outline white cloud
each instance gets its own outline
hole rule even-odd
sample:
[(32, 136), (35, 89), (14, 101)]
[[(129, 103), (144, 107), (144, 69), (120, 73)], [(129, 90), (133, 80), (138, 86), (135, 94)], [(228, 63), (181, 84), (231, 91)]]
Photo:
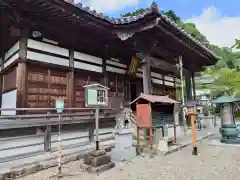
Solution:
[(137, 7), (139, 3), (139, 0), (75, 0), (75, 3), (80, 2), (81, 2), (85, 5), (91, 7), (91, 8), (96, 10), (96, 11), (104, 13), (108, 12), (115, 12), (123, 9), (127, 7)]
[(235, 42), (236, 38), (240, 39), (240, 29), (239, 31), (240, 23), (240, 16), (233, 17), (223, 16), (219, 10), (215, 7), (213, 6), (204, 10), (200, 16), (195, 16), (185, 21), (190, 22), (196, 23), (195, 24), (202, 34), (203, 33), (212, 44), (215, 44), (221, 47), (231, 47)]

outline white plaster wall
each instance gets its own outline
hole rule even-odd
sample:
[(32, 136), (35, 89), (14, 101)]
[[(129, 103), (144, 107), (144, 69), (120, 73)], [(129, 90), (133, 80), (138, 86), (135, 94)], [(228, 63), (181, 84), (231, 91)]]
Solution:
[[(16, 108), (17, 94), (17, 90), (15, 90), (2, 94), (2, 101), (1, 108)], [(1, 111), (1, 115), (16, 115), (16, 111)]]

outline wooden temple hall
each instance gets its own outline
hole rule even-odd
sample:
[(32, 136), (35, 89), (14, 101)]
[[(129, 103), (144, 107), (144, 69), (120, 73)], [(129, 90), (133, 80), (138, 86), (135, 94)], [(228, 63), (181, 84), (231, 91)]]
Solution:
[[(116, 108), (125, 107), (141, 93), (157, 95), (168, 95), (172, 98), (179, 100), (176, 94), (176, 90), (180, 82), (179, 70), (175, 65), (182, 59), (184, 69), (183, 74), (185, 79), (188, 99), (194, 98), (194, 72), (200, 71), (203, 67), (214, 64), (217, 60), (215, 55), (179, 27), (167, 17), (161, 14), (155, 2), (143, 15), (116, 19), (105, 18), (102, 14), (74, 2), (67, 2), (63, 0), (1, 0), (0, 5), (0, 28), (1, 92), (0, 100), (2, 108), (17, 108), (54, 107), (54, 98), (59, 97), (66, 97), (66, 107), (85, 107), (85, 98), (83, 86), (87, 84), (98, 83), (109, 87), (109, 107)], [(3, 111), (5, 115), (20, 113), (15, 111), (7, 112)]]

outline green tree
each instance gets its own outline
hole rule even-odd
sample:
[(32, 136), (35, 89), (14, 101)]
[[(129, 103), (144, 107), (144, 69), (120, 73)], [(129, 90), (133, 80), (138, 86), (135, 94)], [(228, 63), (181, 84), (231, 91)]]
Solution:
[(134, 12), (129, 12), (125, 14), (121, 14), (121, 17), (123, 17), (136, 16), (142, 14), (148, 10), (145, 8), (141, 8), (139, 9), (138, 9)]
[(232, 48), (235, 48), (240, 49), (240, 40), (239, 39), (235, 39), (235, 43)]
[(204, 44), (209, 44), (209, 42), (206, 37), (202, 34), (201, 33), (196, 27), (197, 26), (193, 23), (184, 23), (182, 26), (187, 33), (188, 33), (199, 41)]
[(163, 10), (162, 13), (163, 14), (167, 16), (176, 23), (179, 24), (181, 24), (181, 20), (179, 16), (176, 15), (174, 11), (170, 10), (165, 12)]

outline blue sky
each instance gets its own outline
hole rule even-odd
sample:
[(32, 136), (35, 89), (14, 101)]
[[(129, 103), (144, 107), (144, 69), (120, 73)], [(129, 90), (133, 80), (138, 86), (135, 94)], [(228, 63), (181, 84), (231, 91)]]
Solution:
[[(211, 6), (213, 6), (217, 8), (222, 14), (222, 16), (236, 16), (240, 15), (240, 9), (239, 11), (240, 5), (240, 0), (156, 0), (157, 3), (160, 9), (165, 11), (170, 10), (172, 10), (179, 16), (183, 19), (187, 19), (192, 17), (193, 16), (197, 16), (201, 14), (203, 10)], [(116, 16), (120, 16), (119, 15), (127, 12), (131, 12), (136, 10), (136, 6), (131, 6), (114, 12), (105, 12), (106, 15)], [(137, 6), (139, 8), (144, 8), (149, 7), (152, 1), (150, 0), (139, 0), (139, 4)]]
[[(210, 42), (217, 45), (221, 47), (231, 47), (234, 43), (236, 38), (240, 40), (240, 0), (154, 0), (158, 5), (159, 9), (165, 11), (169, 10), (173, 10), (182, 20), (194, 23), (200, 32), (205, 35)], [(101, 12), (109, 16), (119, 17), (121, 13), (122, 14), (135, 11), (138, 8), (143, 8), (150, 7), (153, 0), (75, 0), (75, 2), (81, 2), (85, 6), (89, 6), (93, 9), (97, 10), (97, 12)]]

